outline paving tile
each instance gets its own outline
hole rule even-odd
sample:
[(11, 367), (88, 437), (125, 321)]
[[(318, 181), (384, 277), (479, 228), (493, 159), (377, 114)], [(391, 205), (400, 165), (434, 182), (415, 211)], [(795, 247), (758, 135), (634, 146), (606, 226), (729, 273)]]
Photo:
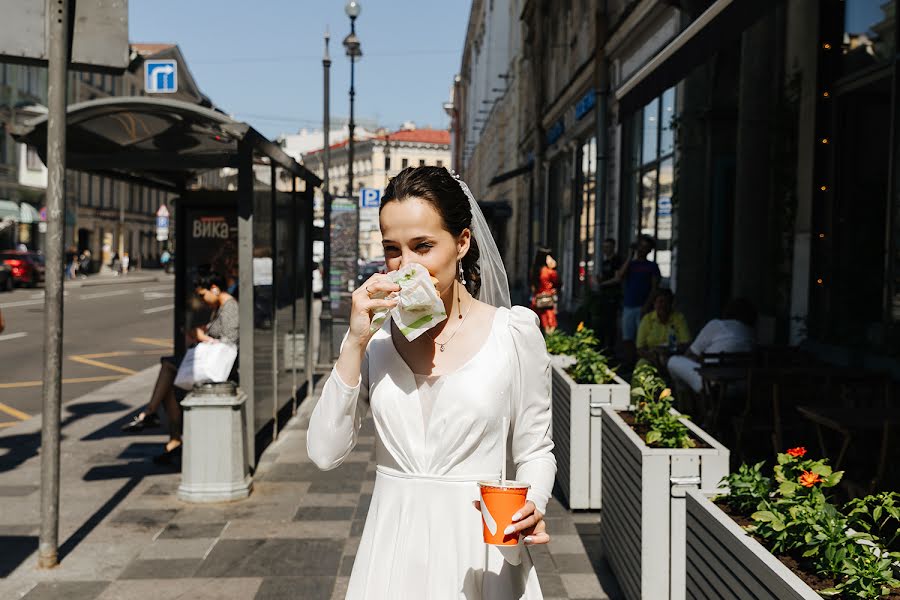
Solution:
[(262, 578), (238, 578), (216, 579), (192, 578), (190, 579), (156, 580), (119, 580), (113, 582), (96, 600), (188, 600), (253, 600), (262, 581)]
[(584, 553), (585, 549), (582, 540), (580, 536), (571, 534), (567, 535), (553, 535), (550, 542), (547, 546), (550, 553), (554, 555), (559, 554), (567, 554)]
[(68, 600), (96, 600), (101, 593), (109, 586), (110, 581), (55, 581), (53, 582), (40, 582), (24, 596), (22, 600), (57, 600), (61, 598)]
[(594, 574), (593, 566), (587, 556), (583, 552), (574, 554), (553, 554), (553, 560), (556, 566), (557, 571), (561, 574)]
[(157, 527), (167, 524), (178, 511), (174, 509), (127, 509), (119, 512), (110, 522), (117, 524), (129, 524), (138, 525), (144, 527)]
[(339, 576), (349, 577), (351, 575), (355, 559), (355, 556), (344, 556), (342, 559), (340, 568), (339, 572)]
[(280, 577), (314, 575), (333, 576), (338, 571), (342, 552), (342, 544), (339, 540), (321, 539), (306, 539), (302, 540), (288, 539), (250, 539), (246, 540), (220, 540), (204, 561), (197, 574), (202, 577)]
[(294, 517), (294, 521), (329, 521), (352, 520), (354, 514), (356, 509), (352, 507), (319, 506), (315, 507), (300, 507)]
[(335, 586), (335, 576), (312, 576), (310, 577), (284, 577), (264, 578), (254, 600), (282, 600), (286, 598), (301, 598), (305, 600), (331, 600)]
[(169, 523), (163, 530), (158, 537), (158, 539), (179, 539), (202, 538), (218, 538), (225, 527), (226, 523), (222, 522), (200, 523)]
[(203, 559), (216, 541), (212, 538), (195, 538), (191, 539), (158, 539), (142, 549), (140, 555), (140, 559)]
[(4, 525), (0, 526), (0, 538), (7, 537), (32, 536), (38, 533), (40, 528), (40, 524), (22, 524), (20, 525)]
[(594, 574), (562, 574), (560, 577), (566, 590), (568, 597), (572, 599), (604, 599), (608, 598)]
[(559, 574), (552, 572), (546, 573), (538, 569), (538, 578), (542, 592), (545, 598), (552, 597), (557, 597), (568, 598), (568, 592), (563, 584)]
[(323, 471), (311, 463), (276, 463), (260, 477), (264, 481), (309, 481), (314, 482), (352, 480), (362, 480), (366, 471), (367, 463), (349, 463), (330, 471)]
[(356, 555), (361, 541), (361, 537), (357, 536), (347, 538), (344, 547), (344, 556), (354, 556)]
[(371, 502), (372, 497), (371, 494), (361, 494), (359, 498), (357, 513), (357, 518), (363, 518), (367, 513), (369, 509)]
[(337, 577), (335, 581), (334, 590), (330, 600), (345, 600), (349, 584), (350, 577)]
[(320, 521), (316, 522), (298, 521), (277, 522), (263, 521), (236, 521), (230, 522), (222, 534), (222, 539), (257, 539), (261, 537), (283, 539), (323, 539), (330, 538), (345, 540), (350, 536), (351, 521)]
[(38, 491), (40, 486), (32, 485), (0, 485), (0, 497), (13, 497), (28, 496)]
[(365, 523), (365, 519), (358, 519), (353, 521), (350, 531), (350, 536), (361, 536), (364, 530)]
[(359, 498), (359, 494), (351, 493), (347, 494), (329, 493), (306, 493), (297, 499), (300, 507), (326, 506), (343, 507), (350, 507), (355, 508), (358, 504)]
[(201, 559), (138, 559), (131, 562), (121, 574), (118, 579), (175, 579), (192, 577), (201, 563)]
[(318, 481), (314, 482), (310, 485), (309, 492), (314, 493), (336, 493), (340, 494), (347, 493), (360, 493), (362, 481), (342, 480), (336, 481)]

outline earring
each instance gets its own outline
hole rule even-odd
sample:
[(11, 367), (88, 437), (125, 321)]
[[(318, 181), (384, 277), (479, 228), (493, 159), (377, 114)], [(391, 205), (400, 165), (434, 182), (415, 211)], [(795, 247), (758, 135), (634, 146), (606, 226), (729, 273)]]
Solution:
[(463, 269), (461, 262), (462, 261), (458, 261), (458, 278), (463, 285), (466, 285), (466, 282)]

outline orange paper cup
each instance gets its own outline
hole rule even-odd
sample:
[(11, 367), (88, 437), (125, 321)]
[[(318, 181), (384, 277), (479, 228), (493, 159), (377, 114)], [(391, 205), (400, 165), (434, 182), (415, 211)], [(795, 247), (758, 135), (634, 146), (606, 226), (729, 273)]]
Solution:
[(518, 532), (510, 535), (504, 535), (504, 530), (513, 523), (512, 516), (525, 505), (527, 492), (530, 484), (513, 481), (497, 481), (485, 481), (477, 482), (480, 488), (484, 543), (494, 545), (513, 546), (518, 544), (519, 536)]

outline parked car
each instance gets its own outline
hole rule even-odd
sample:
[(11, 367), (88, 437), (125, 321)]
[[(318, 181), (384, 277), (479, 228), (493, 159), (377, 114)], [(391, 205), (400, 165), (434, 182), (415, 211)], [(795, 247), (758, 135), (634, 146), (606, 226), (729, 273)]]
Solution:
[(44, 256), (39, 253), (29, 251), (11, 250), (0, 251), (0, 261), (11, 269), (12, 275), (16, 285), (21, 286), (35, 287), (39, 283), (44, 282), (45, 272), (45, 263)]
[(4, 264), (0, 264), (0, 291), (12, 291), (15, 284), (11, 267)]

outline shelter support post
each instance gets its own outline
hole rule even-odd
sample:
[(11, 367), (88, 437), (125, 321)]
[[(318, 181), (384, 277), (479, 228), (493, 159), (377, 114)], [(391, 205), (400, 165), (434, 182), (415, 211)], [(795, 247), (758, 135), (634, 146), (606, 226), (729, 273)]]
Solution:
[(38, 568), (54, 568), (58, 563), (60, 453), (61, 383), (63, 332), (63, 251), (65, 219), (65, 198), (67, 86), (67, 71), (69, 59), (69, 12), (71, 7), (69, 0), (47, 0), (46, 11), (49, 30), (47, 159), (48, 181), (46, 196), (48, 223), (46, 243), (45, 313), (44, 344), (45, 360), (43, 369), (41, 455), (41, 520), (38, 559)]
[(255, 414), (254, 343), (254, 298), (253, 275), (253, 216), (254, 208), (253, 185), (253, 147), (246, 139), (238, 143), (238, 236), (239, 300), (240, 345), (239, 366), (240, 386), (247, 396), (246, 411), (247, 454), (251, 467), (255, 467)]
[(305, 368), (307, 383), (306, 399), (311, 399), (313, 395), (314, 384), (313, 335), (312, 337), (313, 309), (312, 275), (313, 267), (313, 243), (314, 191), (313, 186), (307, 184), (302, 195), (303, 203), (304, 224), (306, 252), (304, 253), (305, 263), (298, 271), (303, 280), (304, 297), (306, 321), (305, 326), (306, 330), (305, 341)]
[(273, 428), (272, 435), (273, 441), (277, 439), (279, 430), (278, 415), (280, 397), (278, 382), (279, 360), (278, 353), (278, 312), (279, 290), (281, 276), (280, 269), (274, 267), (278, 264), (278, 255), (279, 249), (277, 231), (276, 172), (276, 168), (273, 163), (270, 167), (270, 185), (271, 242), (273, 266), (272, 271), (271, 313), (272, 323), (271, 349), (272, 353), (272, 388), (273, 392), (272, 405)]
[(291, 281), (292, 324), (290, 329), (291, 335), (291, 354), (292, 360), (291, 365), (292, 387), (292, 415), (296, 415), (298, 406), (297, 397), (298, 384), (296, 359), (298, 350), (297, 343), (297, 330), (298, 326), (297, 311), (297, 302), (299, 295), (298, 285), (300, 268), (298, 264), (299, 258), (299, 247), (298, 216), (297, 177), (291, 176), (291, 247), (293, 271)]

